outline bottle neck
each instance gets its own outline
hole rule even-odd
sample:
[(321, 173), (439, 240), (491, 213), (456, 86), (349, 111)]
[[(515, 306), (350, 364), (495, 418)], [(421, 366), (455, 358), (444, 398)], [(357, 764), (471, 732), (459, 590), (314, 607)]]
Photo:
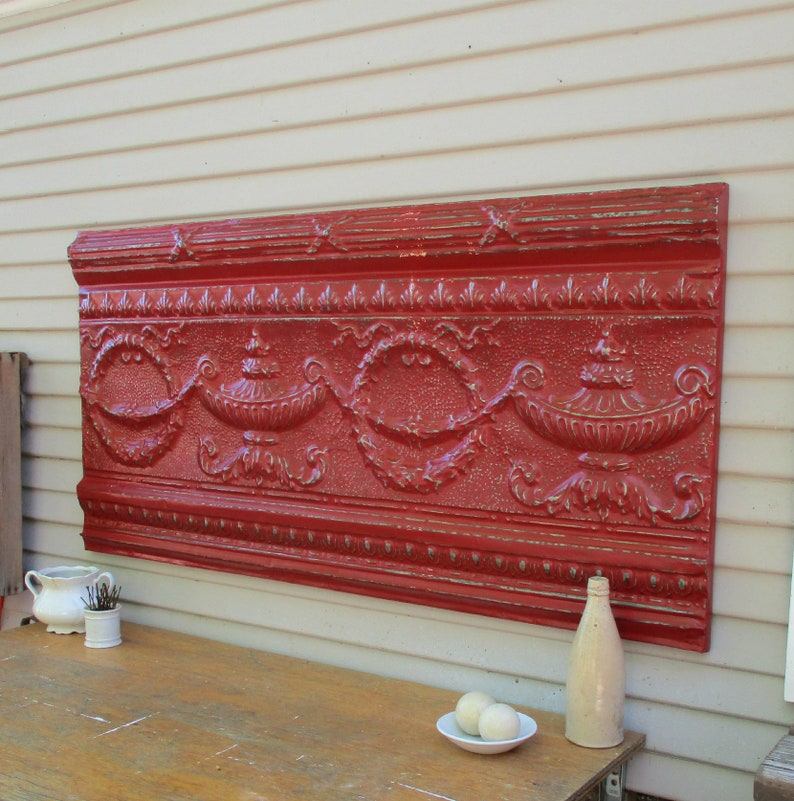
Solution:
[(588, 579), (587, 592), (588, 598), (592, 597), (596, 598), (609, 598), (610, 591), (609, 580), (604, 577), (596, 576)]

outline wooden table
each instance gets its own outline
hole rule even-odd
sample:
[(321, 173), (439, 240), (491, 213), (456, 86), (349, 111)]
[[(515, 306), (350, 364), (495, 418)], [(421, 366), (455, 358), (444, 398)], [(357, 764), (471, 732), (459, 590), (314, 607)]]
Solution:
[(599, 750), (580, 748), (563, 739), (564, 719), (559, 715), (522, 708), (538, 721), (539, 733), (510, 753), (486, 756), (464, 752), (441, 737), (435, 729), (436, 718), (453, 709), (459, 693), (239, 647), (124, 622), (122, 646), (103, 650), (85, 649), (82, 636), (49, 634), (37, 623), (0, 634), (0, 797), (5, 801), (183, 801), (290, 801), (350, 801), (558, 801), (581, 798), (642, 747), (645, 736), (628, 731), (621, 747)]

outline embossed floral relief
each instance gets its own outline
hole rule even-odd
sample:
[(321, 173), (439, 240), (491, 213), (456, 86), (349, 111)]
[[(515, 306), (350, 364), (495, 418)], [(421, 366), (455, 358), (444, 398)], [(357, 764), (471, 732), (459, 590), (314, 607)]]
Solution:
[[(573, 626), (587, 577), (597, 572), (611, 577), (624, 636), (697, 648), (706, 647), (715, 483), (723, 263), (698, 219), (697, 248), (688, 243), (686, 269), (660, 261), (664, 243), (641, 241), (622, 261), (593, 269), (497, 265), (493, 277), (469, 269), (470, 247), (440, 271), (430, 262), (373, 278), (363, 264), (346, 277), (317, 276), (306, 266), (283, 277), (251, 280), (252, 266), (244, 261), (244, 280), (185, 280), (202, 257), (198, 233), (176, 229), (159, 286), (129, 282), (88, 281), (79, 264), (85, 476), (78, 493), (86, 515), (85, 541), (93, 548), (222, 568), (555, 625)], [(305, 222), (307, 256), (345, 253), (344, 233), (357, 217), (351, 212), (320, 224), (296, 217), (291, 232)], [(485, 249), (511, 230), (523, 248), (518, 203), (501, 213), (486, 208), (476, 248)], [(172, 275), (168, 265), (190, 263)]]

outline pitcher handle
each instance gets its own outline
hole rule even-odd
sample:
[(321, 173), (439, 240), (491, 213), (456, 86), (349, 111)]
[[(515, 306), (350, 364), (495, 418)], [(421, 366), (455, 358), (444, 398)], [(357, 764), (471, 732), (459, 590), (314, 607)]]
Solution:
[[(24, 577), (24, 582), (35, 598), (38, 598), (43, 589), (43, 583), (41, 582), (40, 575), (37, 570), (29, 570)], [(34, 579), (38, 582), (40, 586), (37, 586), (33, 583)]]
[(111, 588), (114, 584), (114, 578), (112, 574), (108, 571), (102, 571), (93, 582), (95, 586), (97, 586), (104, 582)]

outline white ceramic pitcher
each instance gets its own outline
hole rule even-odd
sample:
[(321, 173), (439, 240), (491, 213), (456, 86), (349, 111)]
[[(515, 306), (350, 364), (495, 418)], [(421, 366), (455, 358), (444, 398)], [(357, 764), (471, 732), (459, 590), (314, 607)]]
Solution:
[(59, 566), (44, 569), (40, 571), (30, 570), (25, 574), (25, 584), (34, 596), (33, 613), (37, 620), (47, 625), (47, 631), (61, 634), (85, 632), (84, 615), (85, 606), (80, 595), (87, 597), (86, 587), (105, 582), (111, 585), (115, 582), (112, 574), (95, 566)]

